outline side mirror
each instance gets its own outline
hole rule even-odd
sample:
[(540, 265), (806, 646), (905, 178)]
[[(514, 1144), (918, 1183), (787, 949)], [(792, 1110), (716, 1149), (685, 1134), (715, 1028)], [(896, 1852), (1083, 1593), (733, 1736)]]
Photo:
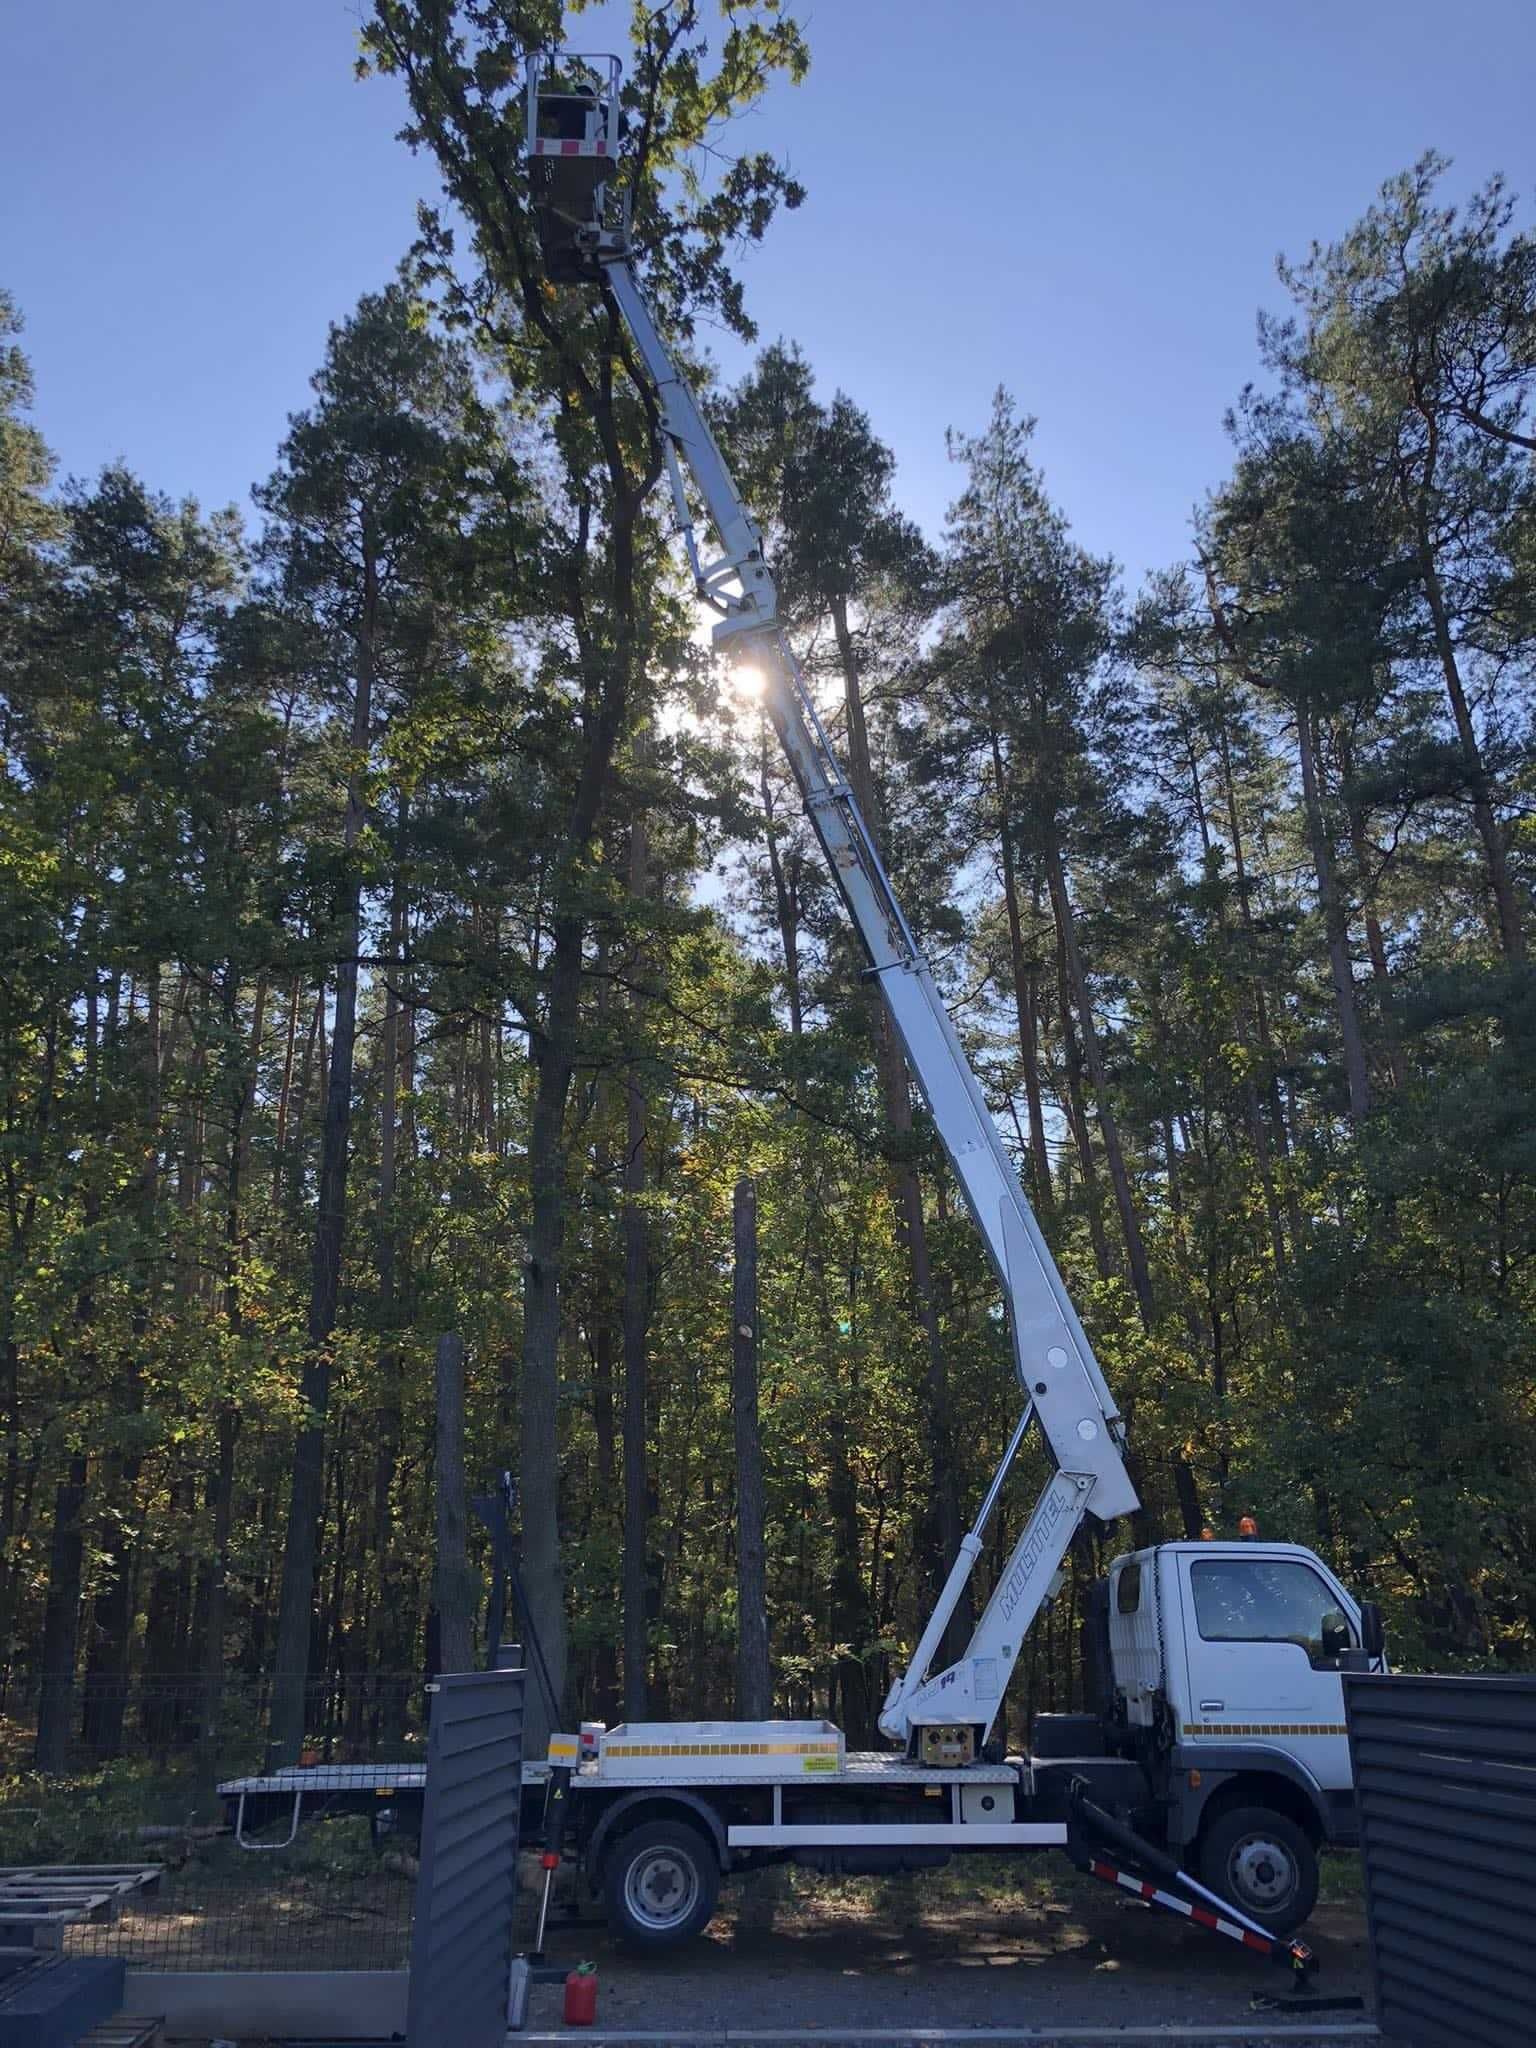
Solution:
[(1329, 1611), (1322, 1616), (1320, 1632), (1322, 1653), (1325, 1659), (1337, 1659), (1353, 1647), (1352, 1633), (1346, 1618), (1340, 1611)]
[(1383, 1618), (1379, 1604), (1372, 1602), (1364, 1602), (1360, 1605), (1362, 1646), (1368, 1656), (1374, 1661), (1382, 1657), (1385, 1650), (1385, 1638)]

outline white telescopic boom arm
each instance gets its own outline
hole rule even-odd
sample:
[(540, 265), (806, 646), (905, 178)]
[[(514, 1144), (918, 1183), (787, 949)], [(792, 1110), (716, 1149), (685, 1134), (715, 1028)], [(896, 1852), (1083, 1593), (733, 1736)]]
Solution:
[[(590, 253), (624, 318), (658, 399), (678, 511), (701, 596), (722, 614), (714, 638), (739, 644), (739, 658), (762, 668), (765, 707), (793, 771), (803, 802), (885, 999), (909, 1064), (1004, 1291), (1025, 1407), (995, 1477), (909, 1665), (885, 1702), (880, 1725), (891, 1739), (908, 1743), (921, 1725), (970, 1726), (989, 1733), (1015, 1660), (1085, 1511), (1106, 1522), (1138, 1506), (1122, 1457), (1118, 1410), (1026, 1198), (949, 1015), (900, 906), (779, 621), (775, 583), (763, 558), (761, 538), (697, 403), (655, 326), (633, 274), (627, 236), (593, 221)], [(982, 1545), (982, 1532), (1033, 1413), (1058, 1465), (1007, 1562), (963, 1658), (943, 1672), (929, 1672)], [(717, 562), (700, 562), (678, 464), (692, 477), (723, 550)]]

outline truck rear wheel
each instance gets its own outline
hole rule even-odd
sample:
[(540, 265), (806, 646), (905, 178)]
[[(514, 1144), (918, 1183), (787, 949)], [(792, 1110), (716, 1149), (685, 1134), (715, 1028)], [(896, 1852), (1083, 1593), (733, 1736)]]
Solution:
[(1319, 1873), (1317, 1850), (1303, 1829), (1286, 1816), (1265, 1807), (1238, 1808), (1217, 1818), (1200, 1842), (1199, 1873), (1202, 1881), (1271, 1932), (1284, 1937), (1302, 1925), (1311, 1914), (1318, 1895)]
[(603, 1886), (610, 1928), (627, 1946), (655, 1951), (678, 1947), (702, 1931), (714, 1913), (721, 1875), (715, 1850), (699, 1831), (682, 1821), (662, 1820), (639, 1826), (616, 1841), (604, 1857)]

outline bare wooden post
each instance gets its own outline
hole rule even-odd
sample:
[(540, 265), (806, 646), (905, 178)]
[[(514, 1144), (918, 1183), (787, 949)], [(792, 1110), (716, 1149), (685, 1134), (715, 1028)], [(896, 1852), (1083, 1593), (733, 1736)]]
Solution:
[(449, 1673), (465, 1672), (473, 1668), (473, 1588), (467, 1560), (467, 1495), (465, 1465), (465, 1420), (464, 1341), (457, 1333), (444, 1333), (438, 1338), (435, 1357), (436, 1403), (436, 1550), (433, 1597), (439, 1620), (439, 1670)]
[(772, 1709), (766, 1600), (763, 1471), (759, 1419), (757, 1220), (755, 1187), (748, 1177), (736, 1183), (733, 1205), (734, 1264), (733, 1273), (733, 1397), (738, 1519), (737, 1564), (739, 1623), (737, 1709), (742, 1719), (765, 1719)]

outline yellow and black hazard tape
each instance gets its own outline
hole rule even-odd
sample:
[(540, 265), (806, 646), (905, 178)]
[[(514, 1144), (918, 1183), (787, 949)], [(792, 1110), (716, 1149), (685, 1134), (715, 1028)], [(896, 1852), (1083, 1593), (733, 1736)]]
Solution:
[(618, 1758), (785, 1756), (817, 1757), (838, 1755), (837, 1742), (800, 1743), (755, 1741), (740, 1742), (711, 1742), (656, 1744), (608, 1743), (604, 1745), (603, 1755)]

